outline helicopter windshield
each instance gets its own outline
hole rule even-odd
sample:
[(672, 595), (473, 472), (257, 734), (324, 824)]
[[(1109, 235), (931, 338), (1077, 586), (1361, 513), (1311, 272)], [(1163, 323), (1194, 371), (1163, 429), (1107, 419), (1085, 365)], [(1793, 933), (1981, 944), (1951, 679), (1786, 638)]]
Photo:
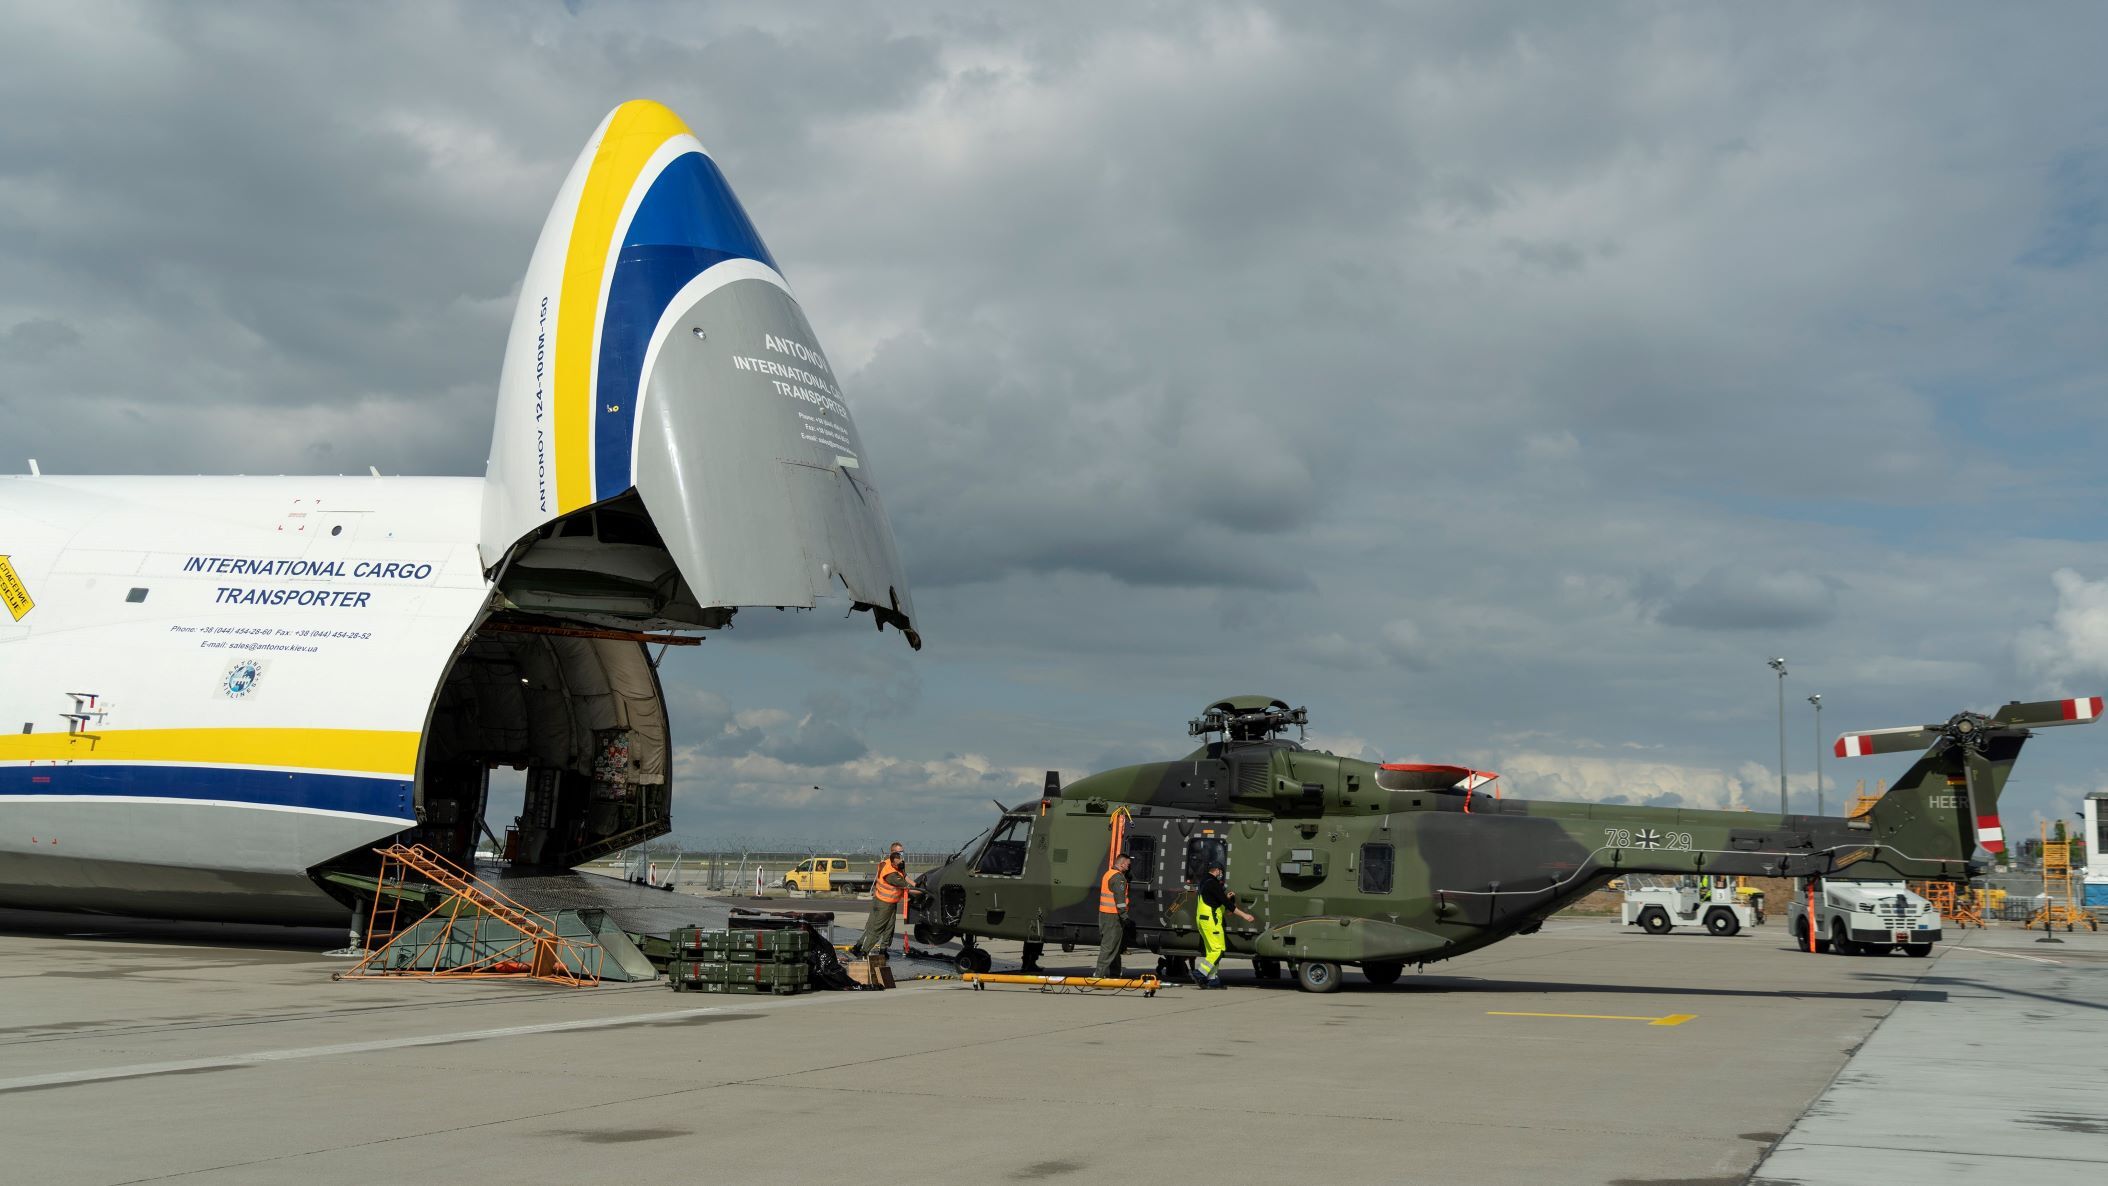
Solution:
[(975, 865), (975, 873), (1008, 876), (1023, 874), (1031, 822), (1030, 817), (1007, 817), (998, 824)]

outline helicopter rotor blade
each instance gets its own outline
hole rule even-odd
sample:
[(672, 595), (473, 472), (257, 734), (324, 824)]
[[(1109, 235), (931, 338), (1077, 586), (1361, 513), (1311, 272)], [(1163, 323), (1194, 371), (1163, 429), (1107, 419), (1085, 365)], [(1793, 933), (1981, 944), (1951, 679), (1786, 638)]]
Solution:
[(1964, 751), (1964, 770), (1971, 812), (1973, 816), (1977, 844), (1995, 855), (2006, 850), (1995, 798), (1990, 795), (1993, 784), (1991, 761), (1971, 748)]
[(2104, 702), (2102, 697), (2080, 697), (2067, 699), (2026, 703), (2014, 701), (1999, 709), (1992, 719), (1993, 726), (2007, 728), (2037, 728), (2090, 723), (2101, 718)]
[(1938, 726), (1909, 726), (1841, 734), (1834, 746), (1835, 756), (1842, 758), (1913, 751), (1925, 749), (1942, 735)]

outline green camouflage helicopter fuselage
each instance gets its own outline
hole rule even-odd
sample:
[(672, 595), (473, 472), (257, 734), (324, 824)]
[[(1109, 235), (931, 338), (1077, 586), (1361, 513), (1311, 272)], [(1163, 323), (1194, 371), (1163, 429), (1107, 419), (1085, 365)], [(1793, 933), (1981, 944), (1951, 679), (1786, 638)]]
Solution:
[(1860, 866), (1851, 876), (1959, 880), (1970, 877), (1981, 819), (1996, 827), (1996, 800), (2032, 725), (2071, 723), (2067, 702), (2007, 706), (1992, 717), (1963, 712), (1944, 724), (1850, 736), (1838, 743), (1841, 755), (1930, 746), (1869, 814), (1856, 818), (1526, 800), (1466, 789), (1474, 773), (1461, 767), (1385, 766), (1307, 748), (1281, 735), (1308, 717), (1264, 697), (1239, 697), (1212, 704), (1191, 730), (1211, 739), (1182, 760), (1123, 767), (1059, 786), (1051, 775), (1044, 798), (1003, 812), (997, 824), (922, 878), (911, 917), (924, 940), (998, 938), (1067, 946), (1098, 942), (1100, 880), (1117, 843), (1132, 859), (1132, 947), (1176, 957), (1199, 953), (1192, 887), (1215, 862), (1256, 922), (1230, 919), (1230, 954), (1297, 965), (1303, 987), (1324, 991), (1339, 984), (1339, 965), (1358, 965), (1373, 982), (1390, 983), (1405, 966), (1446, 959), (1537, 928), (1548, 915), (1624, 873), (1821, 876)]

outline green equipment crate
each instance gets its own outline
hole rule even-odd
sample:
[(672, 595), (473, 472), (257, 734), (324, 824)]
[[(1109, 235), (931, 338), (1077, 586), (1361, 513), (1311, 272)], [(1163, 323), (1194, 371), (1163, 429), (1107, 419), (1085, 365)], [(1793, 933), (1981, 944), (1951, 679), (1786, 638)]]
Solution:
[(734, 961), (777, 963), (805, 963), (810, 951), (810, 934), (802, 929), (758, 930), (704, 930), (697, 928), (683, 928), (673, 932), (670, 937), (674, 958), (683, 960)]
[(766, 963), (749, 961), (675, 960), (667, 966), (667, 982), (676, 991), (740, 991), (789, 995), (805, 991), (809, 986), (809, 969), (803, 964)]
[(796, 995), (805, 991), (804, 989), (773, 989), (767, 986), (750, 983), (700, 981), (692, 982), (670, 981), (669, 985), (675, 992), (691, 992), (746, 995)]

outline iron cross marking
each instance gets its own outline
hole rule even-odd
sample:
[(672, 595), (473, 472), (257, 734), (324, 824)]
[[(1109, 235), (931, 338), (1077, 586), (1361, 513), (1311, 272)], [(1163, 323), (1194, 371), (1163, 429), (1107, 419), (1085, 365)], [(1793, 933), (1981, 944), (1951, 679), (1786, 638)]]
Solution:
[(1662, 843), (1662, 833), (1651, 829), (1636, 831), (1633, 835), (1633, 842), (1636, 846), (1648, 849), (1655, 849), (1660, 847)]

